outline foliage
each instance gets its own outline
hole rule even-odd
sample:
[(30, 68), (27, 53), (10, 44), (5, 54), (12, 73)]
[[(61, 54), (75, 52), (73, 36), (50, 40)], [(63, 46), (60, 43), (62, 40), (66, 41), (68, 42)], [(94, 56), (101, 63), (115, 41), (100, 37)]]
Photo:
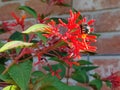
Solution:
[[(49, 18), (48, 19), (47, 14), (43, 14), (39, 15), (35, 10), (30, 7), (26, 6), (20, 6), (19, 9), (25, 11), (30, 14), (36, 19), (37, 23), (31, 26), (27, 29), (25, 31), (25, 20), (26, 16), (19, 17), (14, 13), (12, 13), (12, 17), (16, 20), (12, 22), (5, 22), (1, 25), (2, 29), (1, 30), (5, 32), (8, 31), (14, 30), (14, 29), (17, 25), (21, 26), (22, 30), (21, 32), (16, 31), (6, 40), (3, 41), (5, 42), (0, 42), (0, 77), (1, 83), (5, 86), (3, 90), (88, 90), (88, 88), (80, 86), (73, 86), (69, 85), (69, 80), (70, 78), (80, 83), (88, 85), (87, 87), (91, 86), (92, 88), (96, 90), (100, 90), (102, 86), (102, 82), (104, 81), (109, 86), (111, 85), (108, 79), (106, 80), (107, 79), (102, 80), (99, 75), (95, 74), (96, 75), (90, 75), (88, 72), (97, 68), (99, 66), (94, 66), (91, 62), (84, 60), (80, 60), (81, 56), (80, 52), (81, 53), (93, 53), (96, 51), (96, 47), (91, 45), (93, 44), (92, 43), (96, 42), (97, 34), (93, 33), (94, 29), (92, 26), (94, 22), (94, 20), (93, 19), (87, 22), (86, 18), (81, 17), (80, 12), (79, 12), (74, 9), (70, 11), (70, 16), (67, 20), (65, 19), (60, 19), (55, 17)], [(50, 0), (40, 0), (44, 3), (55, 5), (66, 6), (70, 7), (70, 5), (64, 4), (62, 0), (54, 0), (54, 2)], [(37, 71), (35, 69), (36, 65), (42, 68), (41, 70)], [(95, 78), (91, 81), (88, 77), (92, 77)], [(4, 64), (8, 61), (10, 61), (9, 65)], [(63, 79), (66, 79), (66, 83), (62, 82)], [(37, 59), (37, 61), (34, 60), (35, 56)], [(51, 62), (55, 62), (53, 63), (51, 65)], [(62, 28), (63, 30), (60, 29)], [(64, 32), (62, 31), (65, 30)]]

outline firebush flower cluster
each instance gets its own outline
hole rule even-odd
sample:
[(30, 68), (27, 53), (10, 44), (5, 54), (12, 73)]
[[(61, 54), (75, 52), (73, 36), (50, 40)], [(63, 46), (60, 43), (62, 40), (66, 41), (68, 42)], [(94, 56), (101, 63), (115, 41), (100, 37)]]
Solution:
[(18, 17), (13, 11), (11, 14), (15, 20), (14, 22), (10, 22), (4, 21), (3, 22), (1, 26), (1, 29), (2, 27), (5, 31), (5, 32), (14, 30), (14, 27), (18, 25), (20, 25), (23, 31), (24, 29), (24, 23), (26, 16), (27, 15), (22, 15), (22, 17)]
[[(52, 45), (56, 42), (58, 42), (58, 41), (66, 43), (68, 45), (60, 46), (58, 50), (61, 52), (62, 50), (62, 52), (66, 52), (67, 54), (67, 56), (63, 57), (64, 56), (60, 57), (59, 55), (60, 60), (61, 59), (67, 64), (71, 66), (73, 65), (71, 64), (77, 64), (70, 60), (73, 60), (75, 58), (79, 58), (81, 57), (80, 52), (86, 52), (84, 51), (94, 52), (96, 51), (96, 47), (91, 45), (91, 43), (96, 42), (96, 36), (91, 34), (94, 30), (91, 26), (92, 26), (95, 20), (93, 20), (93, 19), (87, 22), (86, 18), (80, 19), (79, 20), (80, 14), (80, 12), (72, 12), (72, 10), (70, 10), (70, 18), (69, 16), (68, 21), (69, 22), (65, 23), (60, 19), (59, 20), (59, 24), (56, 24), (53, 20), (47, 24), (51, 27), (51, 31), (49, 28), (48, 30), (49, 34), (44, 35), (48, 38), (53, 38), (54, 36), (54, 39), (50, 40), (50, 42), (54, 42), (50, 44)], [(66, 32), (60, 33), (62, 32), (61, 28), (67, 31), (64, 31)]]
[[(95, 20), (93, 20), (93, 19), (87, 22), (86, 18), (80, 19), (81, 14), (79, 13), (81, 12), (73, 12), (74, 11), (70, 10), (70, 16), (67, 21), (67, 23), (64, 23), (60, 18), (58, 24), (56, 24), (56, 22), (52, 20), (48, 23), (48, 26), (51, 28), (46, 28), (45, 34), (42, 34), (47, 38), (48, 38), (47, 42), (47, 46), (42, 43), (38, 42), (39, 47), (41, 47), (43, 48), (40, 48), (40, 52), (35, 53), (38, 58), (38, 62), (36, 63), (40, 62), (41, 59), (44, 54), (49, 53), (50, 50), (57, 50), (57, 51), (66, 53), (68, 55), (62, 56), (61, 56), (57, 54), (56, 55), (59, 59), (63, 61), (68, 65), (69, 65), (71, 68), (73, 64), (78, 65), (80, 65), (77, 62), (73, 61), (73, 59), (78, 58), (80, 59), (81, 55), (80, 53), (83, 52), (94, 52), (96, 51), (96, 47), (91, 45), (93, 42), (96, 42), (96, 36), (91, 34), (93, 31), (94, 33), (94, 28), (92, 27)], [(26, 16), (24, 14), (21, 18), (19, 17), (14, 13), (12, 13), (13, 19), (14, 17), (16, 21), (9, 24), (7, 23), (9, 22), (3, 23), (4, 28), (5, 27), (11, 27), (7, 30), (13, 30), (13, 27), (19, 25), (20, 25), (23, 30), (24, 30), (24, 21)], [(26, 55), (24, 54), (23, 53), (27, 52), (28, 54), (29, 54), (33, 52), (36, 52), (36, 51), (33, 50), (29, 50), (30, 52), (29, 53), (28, 52), (28, 50), (26, 51), (27, 50), (23, 50), (23, 52), (18, 56), (22, 55)], [(64, 44), (58, 47), (55, 46), (60, 43), (64, 43)], [(34, 37), (33, 37), (29, 39), (29, 43)], [(40, 21), (39, 18), (38, 18), (37, 17), (38, 21)], [(45, 23), (43, 22), (38, 22), (41, 23)], [(42, 51), (44, 52), (41, 53), (41, 51)], [(37, 16), (39, 17), (39, 15)], [(47, 19), (48, 21), (48, 18)]]
[[(37, 56), (38, 60), (34, 65), (37, 65), (41, 63), (46, 62), (48, 67), (50, 68), (50, 71), (53, 76), (57, 76), (59, 79), (60, 77), (59, 73), (62, 71), (59, 69), (54, 71), (51, 67), (45, 56), (46, 55), (48, 55), (56, 57), (61, 61), (63, 62), (71, 68), (74, 65), (78, 66), (81, 64), (76, 61), (73, 60), (77, 58), (80, 59), (81, 57), (81, 53), (86, 52), (94, 52), (96, 51), (96, 47), (91, 45), (92, 43), (96, 42), (96, 36), (91, 33), (94, 32), (94, 28), (92, 27), (95, 20), (93, 20), (93, 19), (87, 22), (86, 18), (84, 18), (80, 19), (81, 15), (80, 12), (72, 12), (74, 11), (70, 10), (70, 16), (67, 21), (66, 23), (62, 21), (62, 19), (57, 20), (59, 21), (57, 25), (54, 20), (52, 20), (47, 23), (47, 27), (44, 27), (44, 31), (41, 31), (43, 36), (46, 38), (47, 38), (46, 43), (43, 43), (40, 39), (40, 41), (36, 43), (37, 47), (36, 49), (32, 48), (26, 48), (22, 49), (20, 53), (15, 59), (16, 59), (18, 63), (20, 58), (21, 59), (23, 56), (28, 55), (32, 53), (34, 53), (35, 56)], [(14, 30), (13, 27), (20, 25), (22, 29), (23, 32), (24, 30), (24, 22), (26, 17), (24, 14), (22, 17), (18, 17), (15, 13), (12, 13), (12, 15), (15, 20), (14, 22), (10, 23), (6, 22), (3, 23), (3, 27), (7, 27), (8, 31), (13, 30)], [(47, 20), (50, 18), (43, 18), (43, 21), (38, 14), (38, 16), (37, 21), (39, 21), (38, 23), (45, 25), (46, 24), (42, 24), (46, 22), (43, 22)], [(35, 39), (36, 35), (34, 33), (32, 37), (31, 35), (28, 41), (29, 42), (31, 42), (34, 37)], [(24, 35), (24, 40), (26, 43), (26, 38)], [(62, 0), (60, 2), (61, 4)]]
[[(102, 79), (97, 73), (93, 74), (88, 74), (88, 72), (92, 70), (97, 68), (97, 66), (94, 66), (91, 62), (84, 60), (80, 60), (83, 53), (88, 54), (96, 52), (96, 46), (94, 46), (94, 42), (95, 43), (97, 38), (97, 34), (94, 34), (94, 30), (93, 26), (95, 21), (96, 20), (92, 19), (88, 21), (86, 17), (82, 17), (81, 13), (75, 10), (70, 10), (70, 15), (68, 19), (61, 19), (53, 17), (53, 18), (48, 17), (49, 13), (47, 12), (46, 11), (50, 6), (54, 5), (65, 6), (70, 6), (64, 3), (63, 4), (64, 0), (40, 0), (48, 6), (45, 11), (44, 13), (39, 14), (33, 9), (28, 6), (22, 6), (18, 9), (23, 10), (32, 15), (35, 19), (37, 24), (35, 24), (31, 26), (27, 29), (25, 31), (25, 21), (26, 15), (22, 15), (21, 17), (17, 16), (13, 11), (11, 14), (15, 20), (11, 22), (3, 21), (4, 22), (0, 25), (0, 29), (4, 32), (12, 31), (13, 32), (9, 37), (5, 39), (5, 43), (0, 42), (0, 60), (2, 61), (0, 65), (1, 68), (0, 73), (1, 71), (0, 78), (2, 80), (6, 83), (0, 82), (0, 84), (9, 84), (7, 85), (6, 85), (5, 89), (10, 87), (11, 90), (12, 86), (16, 87), (19, 90), (39, 90), (37, 89), (44, 90), (52, 89), (59, 90), (88, 90), (88, 89), (80, 87), (81, 86), (69, 86), (69, 80), (70, 78), (76, 81), (81, 84), (84, 84), (88, 86), (92, 87), (96, 90), (100, 90), (102, 88), (102, 84), (103, 80), (109, 87), (115, 88), (120, 86), (120, 75), (117, 74), (119, 73), (113, 73), (109, 76), (105, 78)], [(66, 84), (63, 84), (62, 79), (66, 79)], [(35, 70), (36, 66), (40, 67), (39, 71)], [(8, 61), (11, 60), (10, 64), (6, 65), (6, 61)], [(17, 27), (21, 27), (19, 31), (15, 31)], [(89, 76), (94, 78), (93, 80), (89, 80)], [(34, 57), (37, 58), (37, 62), (36, 59), (34, 62)], [(54, 61), (54, 63), (50, 63), (52, 62), (50, 60)], [(6, 81), (10, 81), (11, 82), (6, 82)]]

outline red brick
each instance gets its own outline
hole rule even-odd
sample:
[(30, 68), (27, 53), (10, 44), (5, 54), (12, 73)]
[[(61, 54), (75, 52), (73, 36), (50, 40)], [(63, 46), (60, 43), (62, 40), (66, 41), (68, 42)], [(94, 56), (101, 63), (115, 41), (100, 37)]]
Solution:
[(15, 12), (18, 16), (20, 13), (20, 11), (16, 9), (21, 5), (18, 3), (10, 3), (12, 4), (7, 4), (5, 5), (0, 7), (0, 12), (1, 10), (0, 15), (0, 21), (4, 20), (8, 20), (13, 19), (11, 15), (11, 12)]
[[(51, 8), (51, 6), (44, 3), (40, 2), (40, 0), (36, 0), (32, 1), (34, 0), (28, 0), (30, 1), (26, 2), (26, 5), (29, 6), (37, 11), (37, 13), (42, 14), (46, 14), (47, 13), (48, 15), (51, 11), (53, 15), (54, 13), (55, 15), (68, 13), (70, 8), (66, 7), (56, 6), (52, 6)], [(65, 0), (65, 3), (71, 4), (71, 0), (66, 0), (68, 1)]]
[(92, 61), (94, 64), (95, 65), (99, 66), (96, 70), (95, 68), (95, 72), (99, 73), (102, 77), (103, 78), (108, 76), (112, 74), (110, 73), (113, 73), (119, 71), (120, 71), (120, 65), (119, 67), (120, 62), (120, 58), (117, 56), (99, 56), (97, 57), (92, 59)]
[(95, 25), (95, 31), (98, 32), (109, 32), (113, 31), (111, 32), (116, 31), (120, 31), (120, 18), (119, 20), (120, 16), (120, 10), (112, 10), (104, 12), (99, 12), (95, 14), (93, 18), (96, 20)]
[[(98, 47), (97, 52), (99, 54), (120, 54), (120, 35), (118, 34), (119, 35), (114, 35), (108, 38), (108, 37), (105, 37), (105, 34), (103, 38), (102, 34), (100, 38), (99, 37), (96, 43), (97, 49)], [(108, 35), (109, 36), (109, 32)]]
[(120, 7), (120, 0), (73, 0), (73, 7), (78, 10), (83, 11), (92, 11), (106, 9), (116, 8)]

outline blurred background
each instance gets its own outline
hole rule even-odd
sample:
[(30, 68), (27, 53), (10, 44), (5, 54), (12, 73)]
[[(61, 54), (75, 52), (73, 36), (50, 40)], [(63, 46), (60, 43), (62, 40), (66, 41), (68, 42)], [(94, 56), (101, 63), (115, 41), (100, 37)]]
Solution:
[[(52, 12), (51, 15), (51, 17), (56, 17), (65, 18), (69, 17), (69, 11), (72, 7), (73, 8), (81, 12), (82, 15), (88, 18), (88, 20), (93, 19), (97, 20), (96, 21), (94, 26), (95, 28), (95, 32), (100, 34), (101, 35), (98, 39), (96, 43), (97, 48), (97, 54), (93, 56), (83, 56), (83, 58), (91, 61), (96, 65), (100, 66), (96, 71), (100, 73), (103, 77), (110, 75), (113, 72), (120, 71), (120, 0), (63, 0), (68, 4), (72, 6), (70, 7), (52, 6), (48, 7), (50, 8), (44, 8), (48, 5), (44, 3), (43, 3), (39, 0), (0, 0), (0, 23), (2, 23), (2, 21), (12, 21), (13, 19), (11, 15), (11, 12), (14, 12), (19, 16), (23, 14), (24, 14), (24, 12), (19, 10), (18, 9), (19, 6), (24, 5), (30, 6), (32, 8), (36, 10), (39, 14), (43, 13), (47, 13)], [(31, 16), (27, 14), (26, 27), (26, 28), (35, 23), (35, 21)], [(10, 33), (12, 33), (15, 31), (10, 31), (12, 32), (8, 32), (5, 34), (0, 34), (0, 39), (4, 39), (8, 37), (9, 37)], [(19, 30), (19, 27), (17, 27), (17, 30)], [(108, 89), (104, 89), (102, 90), (106, 90)]]

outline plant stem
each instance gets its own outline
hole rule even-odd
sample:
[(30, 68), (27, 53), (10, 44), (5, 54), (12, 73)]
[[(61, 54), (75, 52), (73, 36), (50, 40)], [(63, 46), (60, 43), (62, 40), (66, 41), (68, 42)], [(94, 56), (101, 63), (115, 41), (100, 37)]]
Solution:
[[(58, 47), (56, 46), (62, 41), (60, 40), (56, 43), (55, 44), (55, 45), (49, 47), (44, 49), (44, 50), (41, 51), (41, 55), (45, 54), (45, 53), (49, 52), (49, 51), (54, 49)], [(17, 60), (19, 60), (21, 56), (17, 55), (20, 57), (16, 57), (14, 61), (13, 59), (13, 61), (10, 65), (9, 63), (9, 66), (1, 73), (4, 74), (9, 70), (9, 68), (17, 62), (19, 61)], [(33, 57), (37, 55), (32, 56), (31, 54), (31, 56), (26, 58), (27, 59), (22, 60), (21, 62), (28, 60)]]
[(14, 61), (10, 64), (8, 66), (2, 73), (2, 75), (6, 73), (9, 69), (10, 67), (16, 63), (16, 60), (12, 60)]
[(5, 82), (4, 82), (0, 82), (0, 87), (5, 87), (12, 84)]
[(70, 67), (68, 65), (67, 70), (67, 75), (66, 80), (67, 86), (69, 83), (69, 77), (70, 79), (69, 75), (70, 71)]

